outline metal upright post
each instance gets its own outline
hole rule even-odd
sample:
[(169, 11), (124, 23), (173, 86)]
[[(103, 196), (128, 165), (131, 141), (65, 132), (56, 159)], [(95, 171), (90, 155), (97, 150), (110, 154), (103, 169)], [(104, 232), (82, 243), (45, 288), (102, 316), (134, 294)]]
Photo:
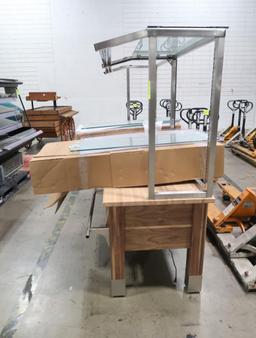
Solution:
[(215, 38), (214, 55), (213, 65), (212, 82), (211, 96), (210, 109), (210, 126), (208, 138), (207, 157), (206, 169), (207, 189), (207, 197), (211, 196), (213, 192), (213, 181), (215, 169), (216, 148), (218, 125), (219, 113), (220, 99), (221, 85), (224, 54), (224, 37)]
[(176, 97), (177, 79), (177, 59), (173, 59), (171, 62), (171, 68), (172, 66), (171, 75), (171, 98), (170, 117), (170, 124), (171, 128), (175, 128), (176, 112), (175, 107), (176, 109)]
[(157, 69), (156, 61), (157, 45), (157, 41), (155, 36), (149, 36), (149, 70), (148, 93), (148, 124), (149, 122), (148, 131), (148, 137), (149, 141), (148, 148), (148, 187), (149, 199), (154, 199), (155, 195), (155, 130), (156, 108), (156, 91)]
[(129, 65), (126, 69), (126, 74), (127, 90), (127, 99), (126, 103), (127, 101), (126, 107), (127, 105), (127, 120), (130, 121), (130, 67)]

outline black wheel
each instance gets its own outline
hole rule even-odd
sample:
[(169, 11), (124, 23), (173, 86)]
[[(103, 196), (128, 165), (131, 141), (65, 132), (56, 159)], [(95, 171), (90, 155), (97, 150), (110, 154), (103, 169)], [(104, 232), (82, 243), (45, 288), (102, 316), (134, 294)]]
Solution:
[(222, 196), (224, 202), (230, 202), (230, 196), (226, 194), (223, 194), (223, 198)]
[(43, 138), (42, 136), (38, 136), (39, 137), (36, 137), (37, 140), (40, 144), (42, 142)]
[(27, 149), (30, 149), (32, 145), (32, 141), (31, 141), (25, 145), (26, 150)]

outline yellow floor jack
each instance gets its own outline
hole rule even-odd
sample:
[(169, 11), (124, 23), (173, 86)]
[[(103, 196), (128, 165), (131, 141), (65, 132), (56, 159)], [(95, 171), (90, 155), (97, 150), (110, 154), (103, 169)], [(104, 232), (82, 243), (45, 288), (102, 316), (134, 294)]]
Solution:
[(255, 222), (256, 224), (256, 191), (251, 188), (247, 188), (241, 192), (236, 188), (230, 184), (225, 182), (220, 182), (217, 183), (223, 192), (223, 200), (228, 204), (224, 210), (220, 211), (216, 205), (212, 204), (209, 207), (208, 215), (216, 232), (221, 233), (229, 233), (233, 231), (233, 226), (238, 226), (241, 230), (243, 232)]
[[(227, 106), (232, 112), (231, 124), (229, 127), (219, 134), (219, 140), (225, 143), (227, 147), (228, 146), (232, 143), (231, 142), (239, 138), (242, 133), (244, 136), (245, 130), (246, 115), (253, 107), (253, 103), (247, 100), (243, 99), (237, 99), (235, 100), (231, 100), (227, 102)], [(238, 116), (237, 125), (235, 125), (235, 116), (236, 112), (238, 112)], [(243, 122), (242, 119), (242, 115), (243, 117)], [(241, 123), (242, 121), (242, 125), (241, 127)]]
[(219, 247), (227, 259), (236, 275), (247, 291), (252, 290), (256, 290), (256, 189), (252, 188), (247, 188), (241, 192), (241, 191), (226, 181), (222, 180), (222, 181), (217, 182), (222, 191), (223, 202), (225, 206), (223, 210), (219, 208), (214, 204), (210, 204), (208, 208), (208, 221), (209, 229), (214, 236), (217, 242)]

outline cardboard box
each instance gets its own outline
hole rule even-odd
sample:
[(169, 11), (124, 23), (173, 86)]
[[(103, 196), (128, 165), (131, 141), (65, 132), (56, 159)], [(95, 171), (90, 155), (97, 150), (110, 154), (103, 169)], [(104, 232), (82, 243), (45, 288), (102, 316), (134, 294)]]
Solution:
[[(30, 168), (32, 180), (32, 184), (35, 194), (42, 194), (66, 192), (97, 187), (121, 187), (146, 186), (148, 182), (148, 152), (147, 148), (143, 149), (126, 150), (96, 154), (82, 154), (71, 152), (68, 147), (73, 141), (63, 142), (49, 143), (36, 155), (30, 163)], [(181, 145), (156, 148), (156, 184), (165, 184), (174, 183), (204, 178), (205, 174), (206, 158), (206, 146), (203, 144), (191, 144), (187, 145)], [(215, 177), (221, 177), (224, 173), (224, 146), (218, 143), (217, 150), (215, 168)]]

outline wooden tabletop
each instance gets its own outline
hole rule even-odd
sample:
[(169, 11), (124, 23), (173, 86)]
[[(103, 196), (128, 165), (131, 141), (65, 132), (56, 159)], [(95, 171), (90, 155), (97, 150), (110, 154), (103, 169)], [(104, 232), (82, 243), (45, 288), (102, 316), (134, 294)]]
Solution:
[(72, 117), (77, 114), (78, 114), (78, 111), (71, 110), (67, 112), (61, 114), (60, 117), (62, 117), (67, 118)]
[[(105, 207), (129, 206), (154, 205), (182, 204), (193, 204), (210, 203), (214, 202), (214, 197), (204, 198), (185, 198), (157, 199), (153, 200), (148, 199), (148, 187), (137, 187), (135, 188), (105, 188), (103, 196), (103, 203)], [(195, 191), (200, 191), (198, 185), (195, 183), (181, 183), (179, 184), (174, 184), (170, 185), (158, 186), (155, 188), (156, 192), (174, 192)]]

